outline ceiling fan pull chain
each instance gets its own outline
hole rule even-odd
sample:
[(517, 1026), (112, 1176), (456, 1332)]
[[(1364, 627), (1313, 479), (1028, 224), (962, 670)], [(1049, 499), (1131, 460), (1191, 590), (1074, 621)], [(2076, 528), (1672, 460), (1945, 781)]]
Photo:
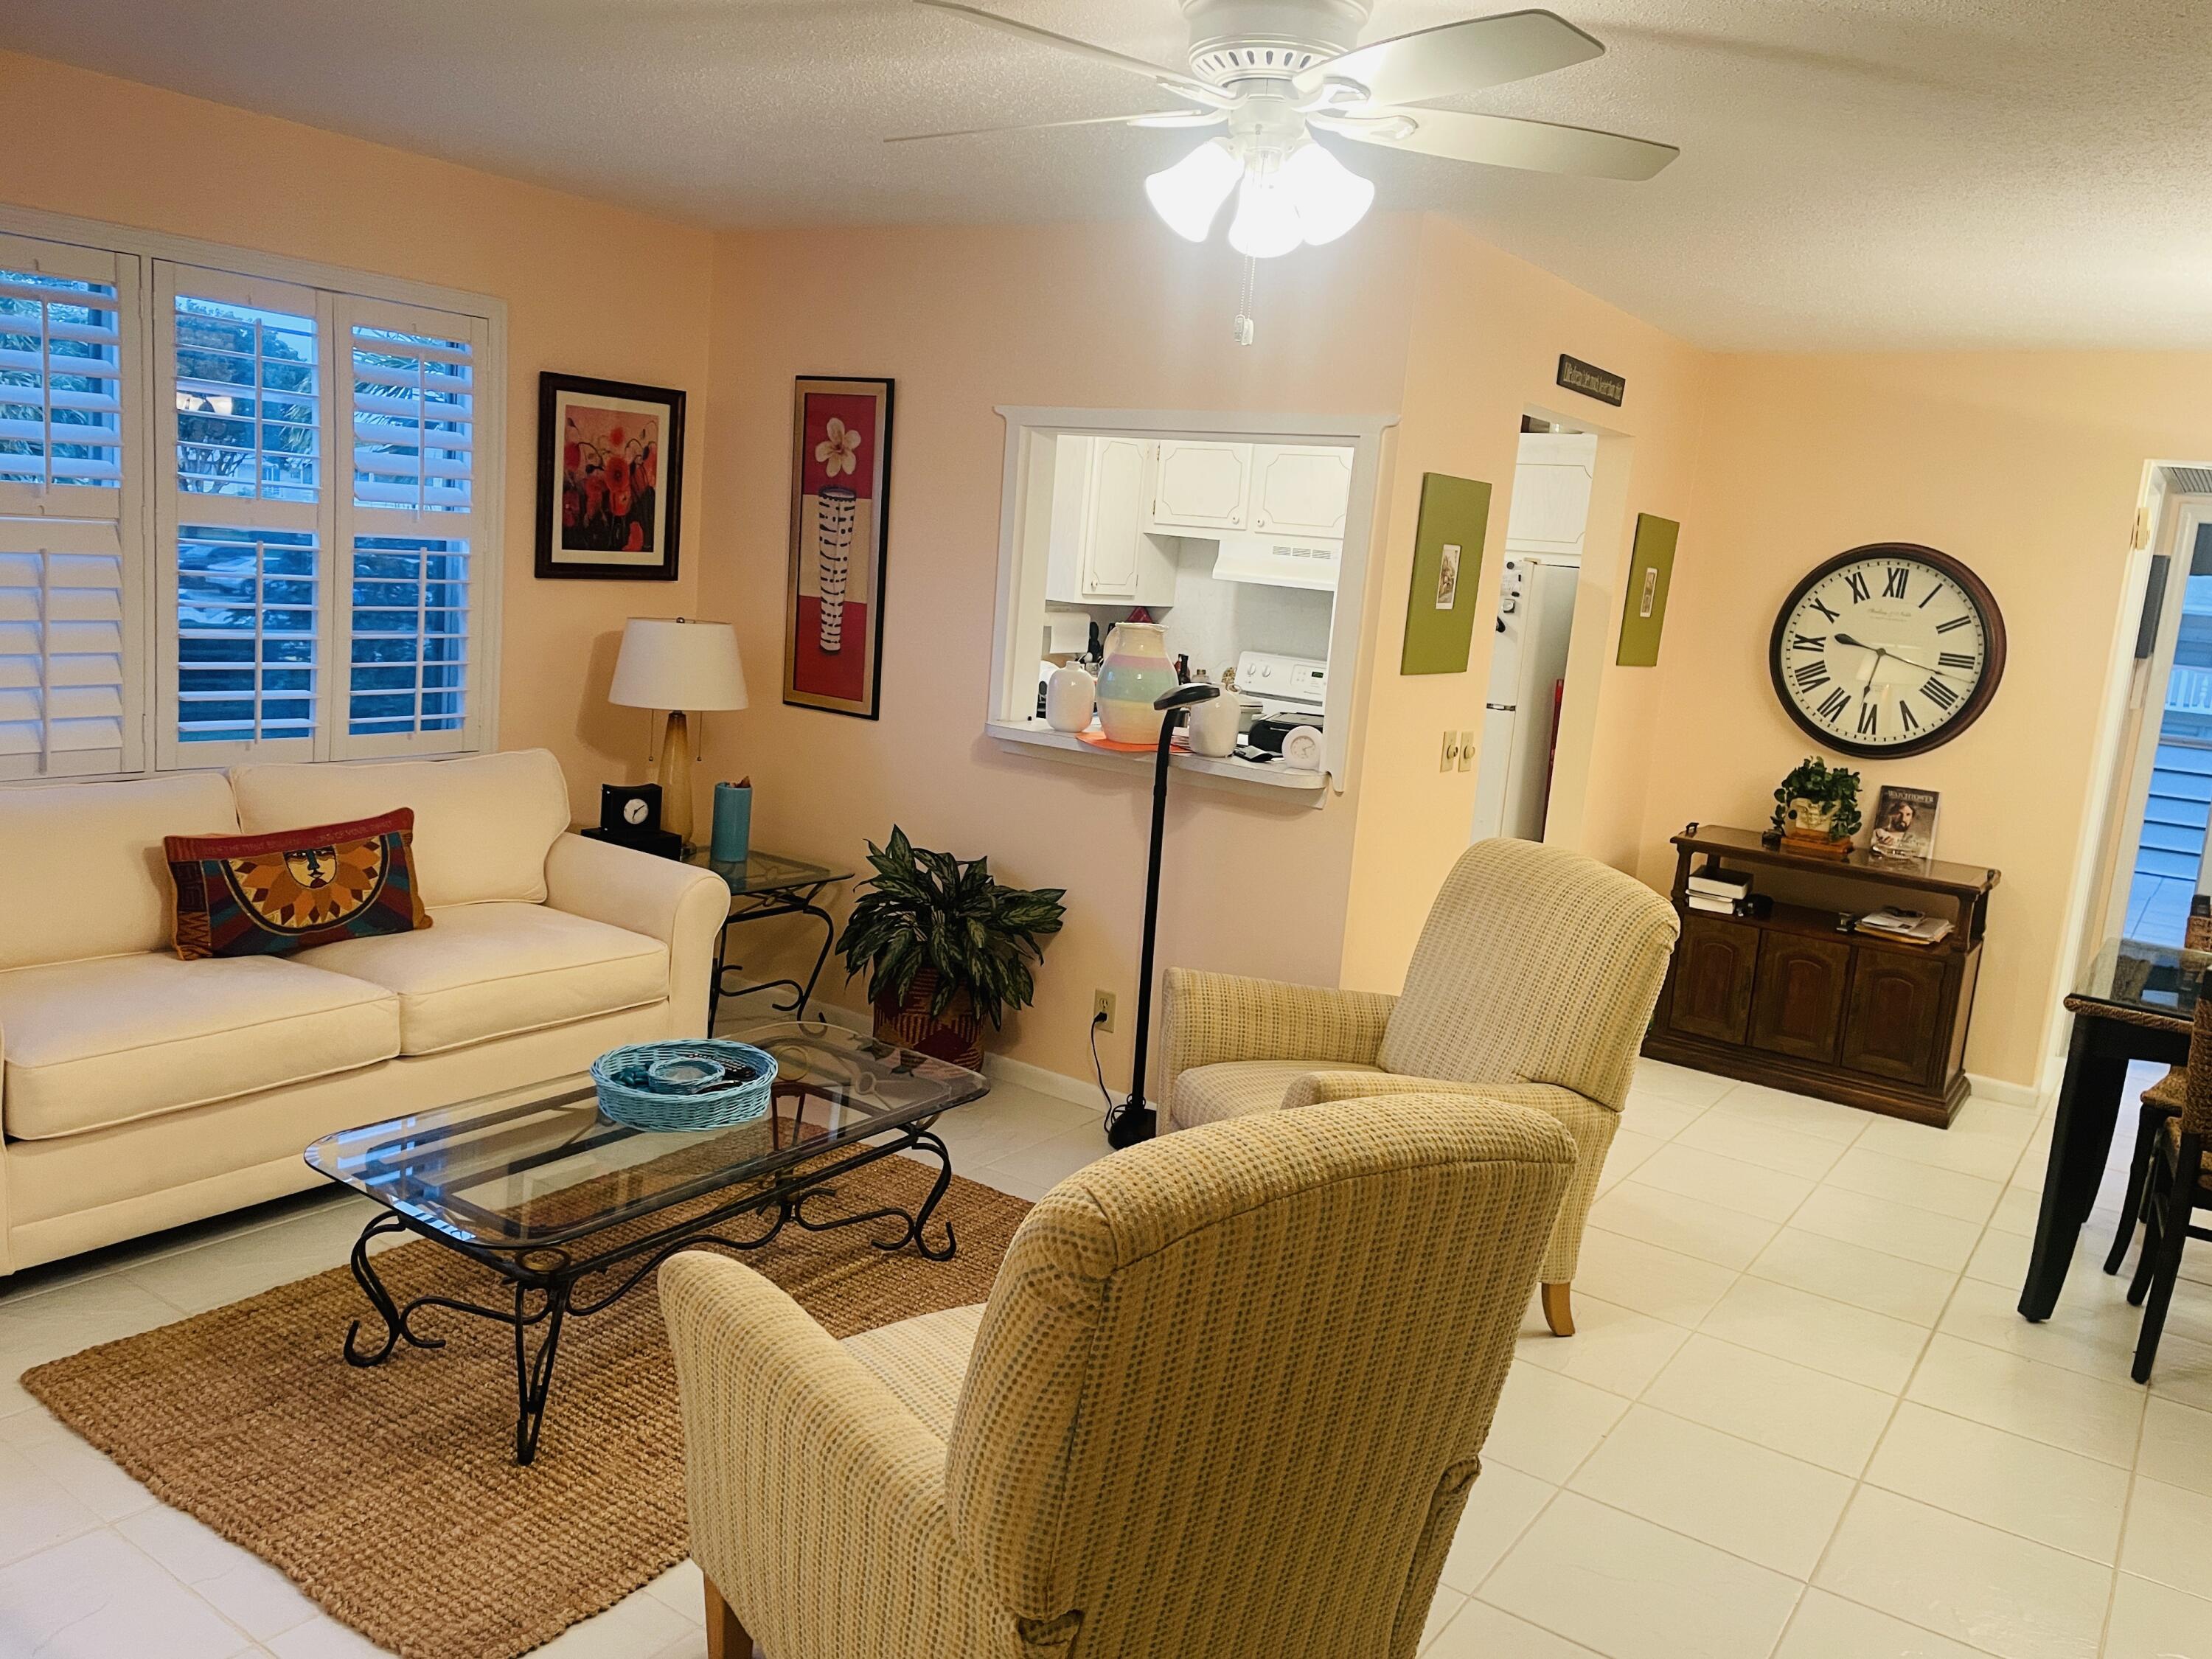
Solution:
[(1255, 295), (1256, 279), (1257, 258), (1249, 256), (1245, 258), (1242, 289), (1242, 301), (1239, 311), (1234, 320), (1234, 337), (1237, 345), (1249, 347), (1254, 343), (1255, 334)]

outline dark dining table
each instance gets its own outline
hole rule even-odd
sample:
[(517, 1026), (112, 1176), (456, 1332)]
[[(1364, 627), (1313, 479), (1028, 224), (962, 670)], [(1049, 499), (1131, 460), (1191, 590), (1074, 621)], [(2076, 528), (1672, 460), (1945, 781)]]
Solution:
[(2186, 1062), (2200, 977), (2212, 963), (2212, 954), (2126, 937), (2106, 939), (2063, 1004), (2074, 1018), (2031, 1260), (2018, 1309), (2032, 1322), (2050, 1317), (2063, 1285), (2081, 1227), (2091, 1212), (2107, 1164), (2130, 1060), (2145, 1060), (2176, 1065)]

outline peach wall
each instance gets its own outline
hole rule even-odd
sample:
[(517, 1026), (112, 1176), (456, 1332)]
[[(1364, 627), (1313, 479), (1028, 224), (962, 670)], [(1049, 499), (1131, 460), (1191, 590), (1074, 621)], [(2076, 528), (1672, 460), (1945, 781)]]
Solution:
[[(1363, 690), (1361, 788), (1345, 954), (1345, 983), (1395, 990), (1433, 892), (1469, 838), (1477, 770), (1438, 770), (1443, 730), (1480, 732), (1494, 630), (1478, 625), (1468, 673), (1407, 677), (1399, 675), (1422, 473), (1437, 471), (1494, 483), (1476, 615), (1494, 616), (1521, 416), (1533, 409), (1588, 422), (1618, 435), (1605, 441), (1575, 620), (1568, 704), (1563, 716), (1554, 814), (1547, 837), (1626, 867), (1637, 858), (1659, 674), (1613, 666), (1626, 553), (1637, 511), (1686, 520), (1680, 559), (1697, 557), (1697, 535), (1688, 506), (1709, 356), (1481, 240), (1455, 222), (1424, 220), (1405, 401), (1387, 535), (1370, 582), (1371, 644)], [(1618, 410), (1557, 387), (1555, 370), (1564, 351), (1625, 374), (1628, 397)]]
[(2022, 1085), (2036, 1081), (2062, 985), (2066, 903), (2094, 793), (2100, 704), (2121, 605), (2136, 506), (2147, 459), (2212, 458), (2212, 356), (1983, 353), (1847, 356), (1748, 356), (1717, 358), (1698, 490), (1670, 601), (1640, 872), (1657, 883), (1672, 869), (1665, 838), (1688, 819), (1760, 825), (1773, 782), (1817, 746), (1784, 716), (1769, 684), (1764, 650), (1775, 612), (1796, 580), (1834, 552), (1877, 540), (1918, 541), (1957, 555), (1989, 581), (2007, 622), (2010, 661), (2001, 689), (1977, 725), (1946, 746), (1913, 758), (1863, 767), (1867, 800), (1885, 781), (1941, 790), (1940, 855), (2002, 869), (1967, 1054), (1970, 1071)]
[[(1126, 1086), (1149, 807), (1148, 771), (1103, 772), (1026, 750), (1010, 754), (981, 735), (988, 696), (1006, 425), (996, 404), (1358, 414), (1394, 413), (1400, 403), (1416, 221), (1381, 217), (1358, 237), (1261, 274), (1257, 345), (1231, 343), (1238, 266), (1218, 248), (1192, 248), (1155, 224), (727, 234), (720, 240), (716, 286), (711, 492), (702, 611), (738, 628), (756, 703), (709, 726), (709, 769), (716, 777), (754, 776), (756, 841), (794, 853), (853, 858), (899, 823), (919, 842), (968, 856), (988, 854), (1005, 880), (1068, 888), (1068, 921), (1040, 974), (1038, 1005), (1010, 1026), (1006, 1052), (1073, 1077), (1090, 1074), (1086, 1038), (1093, 988), (1120, 994), (1119, 1030), (1101, 1042), (1109, 1081)], [(874, 722), (780, 703), (793, 380), (799, 374), (881, 375), (896, 379), (881, 720)], [(1338, 972), (1355, 798), (1311, 805), (1179, 783), (1168, 817), (1161, 959), (1333, 983)], [(860, 1001), (833, 966), (823, 988), (831, 1000)]]
[[(579, 813), (595, 817), (599, 782), (642, 773), (645, 717), (604, 701), (623, 619), (630, 613), (672, 615), (696, 607), (708, 442), (705, 392), (713, 244), (709, 233), (374, 144), (34, 58), (0, 52), (0, 108), (8, 112), (7, 160), (0, 191), (11, 204), (499, 295), (508, 303), (508, 381), (501, 744), (510, 748), (544, 744), (562, 757)], [(691, 485), (684, 509), (684, 579), (676, 584), (536, 580), (532, 576), (537, 378), (543, 368), (675, 386), (690, 392)]]

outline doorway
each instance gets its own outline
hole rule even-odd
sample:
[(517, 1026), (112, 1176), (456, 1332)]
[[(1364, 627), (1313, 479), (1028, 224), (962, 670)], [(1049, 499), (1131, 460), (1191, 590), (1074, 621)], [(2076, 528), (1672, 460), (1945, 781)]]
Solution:
[(2207, 889), (2206, 842), (2212, 815), (2212, 528), (2204, 503), (2180, 502), (2174, 544), (2154, 556), (2137, 647), (2149, 654), (2138, 787), (2130, 792), (2132, 845), (2124, 907), (2111, 924), (2128, 937), (2174, 945), (2183, 944), (2191, 901)]
[(1504, 836), (1540, 842), (1545, 838), (1562, 712), (1567, 690), (1574, 620), (1597, 465), (1599, 434), (1528, 415), (1522, 422), (1495, 617), (1489, 678), (1483, 712), (1471, 840)]

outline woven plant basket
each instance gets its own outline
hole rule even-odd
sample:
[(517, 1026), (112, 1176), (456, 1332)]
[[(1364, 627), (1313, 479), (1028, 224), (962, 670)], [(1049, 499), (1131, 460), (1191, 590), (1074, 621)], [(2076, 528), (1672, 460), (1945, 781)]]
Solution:
[(981, 1025), (968, 992), (957, 991), (941, 1016), (933, 1016), (930, 1011), (939, 981), (935, 970), (925, 968), (918, 971), (902, 1002), (878, 1000), (873, 1006), (875, 1037), (971, 1069), (979, 1069), (982, 1060)]

